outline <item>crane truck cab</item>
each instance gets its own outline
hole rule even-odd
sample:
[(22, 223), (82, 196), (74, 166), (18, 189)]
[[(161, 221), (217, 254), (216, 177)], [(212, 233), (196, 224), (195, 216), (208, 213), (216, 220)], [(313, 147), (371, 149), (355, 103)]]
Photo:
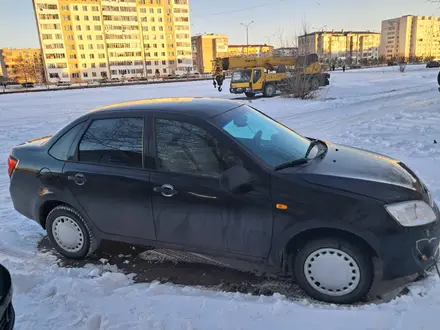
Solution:
[(214, 61), (213, 84), (221, 92), (226, 71), (232, 71), (230, 86), (229, 91), (234, 94), (244, 94), (248, 97), (253, 97), (257, 94), (262, 94), (266, 97), (271, 97), (276, 95), (277, 90), (289, 92), (288, 91), (292, 86), (292, 82), (298, 83), (298, 82), (310, 84), (310, 88), (315, 90), (322, 86), (329, 85), (330, 74), (323, 72), (323, 68), (319, 62), (317, 54), (311, 54), (306, 56), (292, 57), (244, 57), (219, 58)]

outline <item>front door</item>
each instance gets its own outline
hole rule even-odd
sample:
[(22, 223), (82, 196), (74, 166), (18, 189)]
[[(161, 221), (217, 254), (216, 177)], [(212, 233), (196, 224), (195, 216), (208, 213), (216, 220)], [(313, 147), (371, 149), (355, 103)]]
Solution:
[(251, 85), (252, 90), (257, 91), (258, 91), (263, 89), (263, 77), (262, 79), (263, 73), (263, 69), (255, 69), (253, 70), (252, 79), (252, 87)]
[(81, 205), (94, 224), (104, 233), (140, 239), (155, 239), (155, 234), (151, 203), (152, 186), (149, 181), (149, 171), (143, 168), (145, 150), (144, 143), (144, 116), (138, 117), (121, 117), (97, 119), (92, 120), (85, 133), (80, 139), (73, 161), (68, 161), (63, 170), (63, 175), (67, 180), (69, 189)]
[(151, 181), (154, 186), (154, 194), (152, 200), (155, 225), (158, 241), (172, 244), (180, 248), (202, 253), (206, 252), (219, 255), (241, 255), (250, 257), (265, 258), (269, 252), (271, 240), (273, 216), (268, 182), (262, 180), (255, 184), (254, 190), (246, 194), (233, 195), (220, 188), (220, 176), (223, 171), (239, 163), (243, 163), (242, 158), (227, 148), (205, 126), (185, 120), (156, 117), (153, 121), (152, 152), (155, 158), (155, 170), (151, 172)]

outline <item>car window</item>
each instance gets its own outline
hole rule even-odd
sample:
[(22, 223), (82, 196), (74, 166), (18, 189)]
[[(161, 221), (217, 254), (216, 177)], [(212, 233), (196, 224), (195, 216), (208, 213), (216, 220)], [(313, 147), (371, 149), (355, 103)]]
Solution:
[(76, 125), (69, 130), (60, 137), (52, 146), (49, 151), (49, 154), (53, 157), (59, 160), (67, 160), (69, 155), (69, 151), (73, 141), (79, 132), (81, 128), (83, 123), (81, 123)]
[(113, 118), (93, 121), (81, 140), (78, 150), (78, 157), (80, 162), (104, 164), (140, 168), (142, 167), (143, 132), (144, 122), (143, 118)]
[(159, 169), (165, 171), (215, 177), (219, 177), (223, 171), (229, 168), (242, 163), (241, 159), (233, 154), (228, 148), (223, 148), (215, 138), (207, 131), (195, 125), (185, 122), (170, 120), (158, 119), (155, 121), (156, 143), (156, 149)]
[(308, 139), (283, 126), (260, 112), (246, 105), (244, 105), (212, 118), (212, 120), (215, 125), (231, 136), (249, 152), (261, 160), (269, 166), (274, 167), (283, 163), (304, 157), (310, 143)]

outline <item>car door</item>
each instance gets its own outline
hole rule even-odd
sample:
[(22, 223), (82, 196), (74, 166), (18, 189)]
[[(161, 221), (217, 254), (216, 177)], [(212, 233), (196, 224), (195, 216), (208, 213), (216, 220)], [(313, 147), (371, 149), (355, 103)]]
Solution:
[[(151, 140), (150, 155), (154, 161), (150, 179), (154, 187), (152, 201), (157, 240), (183, 249), (220, 255), (241, 255), (254, 258), (266, 258), (269, 252), (272, 234), (273, 213), (270, 199), (269, 178), (260, 172), (222, 138), (217, 131), (205, 123), (174, 115), (157, 115), (151, 118)], [(220, 188), (220, 174), (226, 169), (239, 163), (244, 164), (255, 176), (256, 182), (252, 191), (245, 194), (232, 194)]]
[(69, 189), (98, 229), (107, 234), (139, 239), (155, 240), (155, 233), (151, 202), (152, 187), (149, 181), (149, 171), (144, 168), (145, 155), (147, 151), (145, 140), (145, 116), (133, 112), (129, 115), (111, 114), (104, 116), (92, 116), (86, 126), (85, 132), (76, 138), (76, 149), (71, 160), (66, 163), (63, 170), (63, 175), (67, 181)]
[(254, 69), (252, 75), (252, 84), (251, 88), (254, 90), (262, 90), (263, 88), (263, 77), (262, 79), (263, 73), (263, 69)]

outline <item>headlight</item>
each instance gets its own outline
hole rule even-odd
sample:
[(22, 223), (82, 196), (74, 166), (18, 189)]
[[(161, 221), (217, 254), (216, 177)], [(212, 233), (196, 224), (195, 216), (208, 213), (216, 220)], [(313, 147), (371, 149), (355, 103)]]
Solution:
[(412, 227), (424, 225), (436, 221), (436, 216), (432, 208), (427, 204), (424, 201), (416, 200), (414, 201), (409, 201), (398, 203), (386, 205), (385, 208), (392, 217), (403, 226), (408, 227)]

